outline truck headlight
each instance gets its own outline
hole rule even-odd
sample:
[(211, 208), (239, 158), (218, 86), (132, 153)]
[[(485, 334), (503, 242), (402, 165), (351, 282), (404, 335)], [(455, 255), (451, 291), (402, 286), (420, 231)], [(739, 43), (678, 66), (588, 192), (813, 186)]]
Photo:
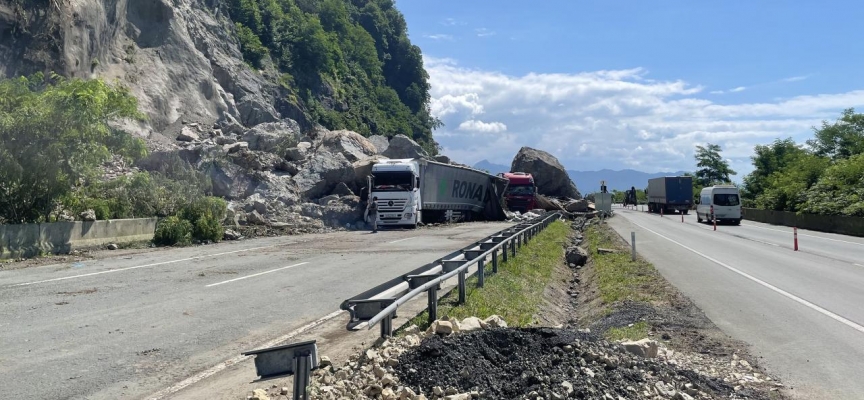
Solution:
[(403, 219), (409, 219), (413, 218), (414, 214), (409, 212), (410, 213), (406, 213), (403, 215)]

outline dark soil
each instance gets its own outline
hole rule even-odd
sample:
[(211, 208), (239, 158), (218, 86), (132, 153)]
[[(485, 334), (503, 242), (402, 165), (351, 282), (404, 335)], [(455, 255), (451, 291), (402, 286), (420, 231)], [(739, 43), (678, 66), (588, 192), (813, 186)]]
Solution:
[[(679, 370), (667, 364), (621, 352), (620, 347), (573, 330), (546, 328), (527, 328), (523, 329), (492, 329), (445, 337), (433, 336), (401, 356), (396, 371), (403, 384), (430, 394), (435, 386), (456, 388), (458, 392), (479, 391), (482, 398), (516, 399), (539, 395), (547, 399), (559, 396), (583, 399), (602, 399), (606, 394), (631, 399), (648, 399), (642, 394), (646, 385), (652, 385), (659, 379), (680, 389), (686, 383), (691, 383), (699, 390), (718, 398), (757, 398), (735, 393), (733, 388), (719, 380), (702, 376), (689, 370)], [(573, 385), (574, 392), (568, 396), (562, 385), (565, 380)]]

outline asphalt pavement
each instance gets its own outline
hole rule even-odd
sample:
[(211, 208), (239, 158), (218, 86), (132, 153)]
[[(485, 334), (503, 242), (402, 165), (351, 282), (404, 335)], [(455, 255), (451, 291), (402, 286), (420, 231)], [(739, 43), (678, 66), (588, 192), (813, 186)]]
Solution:
[(752, 351), (771, 373), (777, 374), (790, 389), (788, 393), (797, 399), (864, 399), (864, 382), (861, 378), (864, 370), (864, 239), (798, 229), (799, 250), (794, 252), (794, 234), (792, 228), (743, 221), (741, 226), (718, 225), (716, 231), (711, 224), (697, 223), (695, 213), (683, 217), (678, 214), (661, 216), (644, 212), (616, 208), (617, 217), (608, 220), (610, 225), (629, 242), (631, 232), (636, 232), (636, 250), (656, 266), (665, 277), (691, 299), (727, 334), (752, 345)]
[(350, 232), (256, 239), (187, 248), (170, 249), (89, 261), (0, 271), (0, 393), (39, 399), (103, 399), (138, 398), (159, 391), (187, 377), (335, 311), (343, 300), (416, 268), (510, 225), (499, 223), (476, 223), (407, 231)]

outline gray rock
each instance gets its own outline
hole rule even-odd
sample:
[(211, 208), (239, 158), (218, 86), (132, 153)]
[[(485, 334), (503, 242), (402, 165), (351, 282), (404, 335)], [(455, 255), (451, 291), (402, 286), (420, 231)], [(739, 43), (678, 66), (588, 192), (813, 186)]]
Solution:
[(335, 201), (339, 199), (339, 196), (335, 194), (330, 194), (332, 195), (325, 196), (318, 200), (319, 205), (324, 206), (325, 206), (331, 202), (331, 201)]
[(353, 196), (354, 192), (349, 188), (345, 182), (341, 182), (337, 184), (338, 185), (334, 189), (331, 194), (337, 195), (340, 196)]
[(235, 231), (230, 229), (226, 229), (224, 232), (223, 237), (224, 240), (238, 240), (243, 237), (239, 233)]
[(224, 148), (227, 153), (230, 154), (234, 153), (248, 150), (249, 146), (250, 145), (246, 142), (238, 142), (234, 141), (236, 142), (232, 144), (228, 144), (224, 145)]
[(582, 248), (578, 246), (572, 246), (566, 249), (565, 259), (568, 264), (573, 264), (578, 267), (584, 266), (588, 259), (588, 255), (587, 251)]
[(572, 393), (573, 393), (574, 389), (573, 384), (568, 381), (563, 381), (561, 384), (561, 385), (563, 389), (568, 395)]
[(90, 209), (84, 211), (79, 214), (79, 218), (83, 221), (96, 221), (96, 215), (94, 210)]
[(377, 150), (375, 146), (364, 137), (358, 133), (346, 130), (327, 132), (320, 138), (319, 150), (324, 149), (331, 153), (341, 153), (350, 162), (354, 162), (369, 156), (375, 155)]
[(252, 212), (246, 214), (246, 219), (248, 223), (255, 225), (270, 225), (270, 222), (257, 211), (253, 210)]
[(231, 163), (219, 163), (213, 162), (203, 166), (204, 173), (210, 177), (212, 185), (212, 193), (214, 196), (223, 197), (230, 199), (245, 199), (254, 191), (256, 184), (255, 180), (243, 171), (241, 167)]
[(352, 165), (352, 167), (355, 178), (353, 186), (359, 189), (365, 187), (367, 183), (366, 178), (371, 175), (372, 167), (377, 161), (389, 159), (387, 157), (379, 155), (371, 156), (355, 162)]
[(443, 155), (438, 155), (433, 158), (435, 161), (446, 164), (450, 164), (451, 163), (451, 159), (447, 156)]
[(247, 130), (235, 119), (229, 114), (226, 114), (226, 119), (224, 119), (218, 123), (221, 130), (227, 135), (240, 135)]
[(271, 104), (267, 103), (264, 99), (253, 95), (250, 95), (243, 98), (241, 102), (237, 104), (237, 109), (240, 114), (241, 121), (247, 126), (255, 126), (261, 124), (274, 122), (279, 120), (278, 113)]
[(317, 198), (332, 191), (339, 182), (353, 182), (355, 178), (354, 169), (351, 163), (340, 153), (332, 154), (325, 151), (323, 152), (318, 152), (293, 179), (300, 194), (306, 198)]
[(300, 161), (305, 160), (310, 151), (312, 143), (308, 142), (300, 142), (294, 147), (287, 149), (285, 153), (285, 158), (291, 161)]
[(565, 210), (569, 212), (583, 212), (588, 211), (588, 201), (584, 199), (573, 201), (565, 205)]
[(113, 243), (111, 243), (106, 246), (108, 250), (115, 250), (119, 249), (119, 246), (117, 244)]
[(229, 157), (233, 163), (247, 169), (257, 171), (269, 171), (282, 167), (285, 160), (273, 153), (257, 151), (250, 151), (240, 151), (230, 154)]
[(319, 219), (323, 216), (323, 207), (317, 204), (311, 203), (305, 203), (300, 205), (301, 209), (300, 214), (307, 217)]
[(576, 186), (570, 178), (565, 169), (556, 158), (547, 152), (527, 147), (522, 147), (515, 157), (511, 165), (511, 171), (531, 173), (533, 176), (539, 193), (547, 196), (564, 197), (576, 199), (581, 199), (581, 195)]
[(187, 126), (184, 126), (181, 131), (177, 136), (176, 140), (186, 142), (191, 142), (196, 141), (200, 139), (198, 134), (191, 128)]
[(293, 146), (298, 142), (300, 135), (299, 127), (296, 122), (289, 120), (282, 120), (284, 121), (265, 123), (257, 125), (243, 134), (243, 140), (249, 143), (249, 148), (252, 150), (275, 152), (289, 148)]
[(216, 144), (221, 145), (229, 145), (237, 143), (236, 139), (232, 137), (222, 136), (217, 136), (215, 140)]
[(499, 315), (493, 315), (483, 320), (487, 327), (492, 328), (507, 328), (507, 323)]
[(448, 321), (436, 321), (432, 324), (435, 324), (434, 329), (434, 333), (442, 335), (448, 335), (453, 332), (453, 328), (452, 324)]
[(388, 148), (382, 153), (385, 156), (392, 159), (404, 159), (413, 158), (428, 157), (428, 155), (419, 144), (406, 136), (401, 134), (395, 136), (390, 140)]
[(650, 358), (656, 358), (658, 354), (658, 345), (656, 341), (645, 338), (637, 341), (626, 341), (621, 343), (621, 345), (627, 352), (641, 357)]
[(364, 209), (361, 205), (359, 196), (345, 196), (333, 201), (327, 203), (323, 211), (323, 221), (330, 221), (332, 227), (344, 226), (346, 224), (354, 224), (359, 221), (362, 221), (364, 214)]
[(386, 151), (389, 146), (389, 140), (387, 137), (380, 135), (374, 135), (367, 138), (370, 143), (376, 148), (376, 154), (382, 154)]

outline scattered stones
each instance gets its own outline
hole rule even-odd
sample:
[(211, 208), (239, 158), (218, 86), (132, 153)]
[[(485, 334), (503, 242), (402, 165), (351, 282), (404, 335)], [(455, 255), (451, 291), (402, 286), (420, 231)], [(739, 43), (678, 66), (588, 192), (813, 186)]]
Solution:
[(79, 218), (83, 221), (96, 221), (96, 216), (95, 211), (91, 209), (88, 209), (80, 213)]
[(486, 318), (483, 322), (489, 328), (507, 328), (507, 323), (500, 316), (496, 315), (491, 316)]
[(270, 398), (267, 394), (266, 390), (262, 389), (255, 389), (251, 397), (249, 397), (249, 400), (270, 400)]
[(115, 250), (119, 249), (119, 247), (118, 245), (114, 243), (111, 243), (107, 245), (107, 249), (110, 250)]
[(467, 332), (483, 329), (488, 325), (477, 317), (469, 317), (464, 319), (460, 323), (460, 331)]

